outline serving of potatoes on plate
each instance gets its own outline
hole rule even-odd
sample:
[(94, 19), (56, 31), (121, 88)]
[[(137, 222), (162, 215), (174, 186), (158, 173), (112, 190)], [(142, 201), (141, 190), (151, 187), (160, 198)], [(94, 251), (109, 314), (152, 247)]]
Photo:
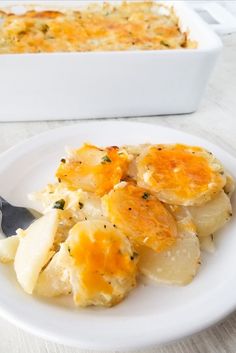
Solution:
[(214, 252), (214, 234), (230, 220), (232, 213), (230, 198), (233, 194), (235, 185), (234, 180), (212, 153), (200, 147), (177, 144), (162, 144), (150, 145), (97, 147), (90, 144), (85, 144), (79, 148), (68, 150), (66, 158), (62, 158), (55, 173), (56, 178), (55, 183), (47, 185), (44, 190), (32, 193), (29, 198), (40, 201), (44, 209), (44, 215), (25, 230), (18, 229), (16, 235), (0, 241), (0, 263), (13, 263), (17, 280), (26, 293), (43, 297), (72, 296), (76, 306), (112, 306), (122, 301), (145, 277), (154, 282), (176, 285), (184, 285), (190, 283), (197, 274), (201, 261), (201, 250)]

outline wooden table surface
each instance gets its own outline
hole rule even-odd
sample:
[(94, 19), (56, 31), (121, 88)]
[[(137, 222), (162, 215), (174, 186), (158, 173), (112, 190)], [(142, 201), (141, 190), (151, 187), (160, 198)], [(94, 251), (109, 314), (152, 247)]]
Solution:
[[(168, 126), (198, 135), (215, 143), (229, 152), (236, 157), (236, 34), (223, 37), (225, 47), (222, 55), (210, 82), (206, 93), (199, 110), (195, 113), (191, 115), (159, 117), (134, 118), (130, 121), (143, 121), (152, 124), (159, 124), (163, 126)], [(144, 352), (169, 353), (236, 353), (236, 312), (221, 323), (203, 332), (164, 347), (157, 347), (151, 350), (147, 350)], [(37, 353), (74, 353), (85, 352), (80, 350), (52, 343), (33, 336), (13, 326), (6, 321), (0, 318), (0, 353), (24, 353), (28, 352)], [(0, 123), (0, 153), (18, 142), (36, 134), (59, 126), (64, 126), (77, 123), (73, 121), (13, 123)], [(225, 297), (221, 300), (227, 300)]]

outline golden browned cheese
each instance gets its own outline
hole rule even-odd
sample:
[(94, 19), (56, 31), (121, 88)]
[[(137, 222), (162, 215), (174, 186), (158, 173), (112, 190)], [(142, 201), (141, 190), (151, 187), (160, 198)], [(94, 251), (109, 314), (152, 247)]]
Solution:
[(4, 18), (3, 22), (0, 27), (0, 53), (23, 53), (56, 52), (110, 51), (139, 50), (153, 50), (166, 49), (189, 48), (196, 46), (189, 39), (186, 33), (182, 33), (178, 24), (178, 19), (173, 10), (150, 1), (143, 1), (139, 2), (124, 2), (120, 5), (116, 5), (107, 3), (97, 5), (93, 4), (81, 10), (55, 11), (29, 11), (21, 15), (17, 15), (9, 13), (0, 12), (0, 17)]
[(132, 183), (126, 183), (126, 185), (116, 188), (102, 198), (105, 212), (112, 223), (113, 223), (126, 234), (136, 246), (145, 245), (158, 252), (165, 250), (172, 246), (175, 243), (177, 234), (177, 229), (175, 220), (162, 203), (158, 200), (146, 190), (137, 186)]
[(199, 147), (178, 144), (174, 145), (161, 145), (151, 146), (137, 158), (137, 177), (139, 185), (148, 189), (155, 193), (161, 201), (171, 204), (180, 205), (185, 205), (202, 204), (210, 199), (223, 188), (226, 180), (222, 165), (215, 158), (212, 154)]
[(112, 305), (120, 301), (131, 289), (135, 284), (135, 279), (137, 268), (137, 262), (129, 242), (125, 236), (108, 222), (96, 221), (78, 222), (71, 230), (69, 238), (66, 243), (72, 260), (73, 273), (72, 276), (72, 283), (74, 298), (76, 303), (83, 306), (94, 304), (107, 305)]
[(60, 182), (64, 183), (69, 189), (82, 189), (89, 192), (93, 192), (98, 195), (102, 195), (111, 190), (115, 184), (119, 183), (121, 179), (125, 176), (128, 168), (128, 157), (126, 153), (121, 151), (118, 147), (114, 146), (103, 149), (87, 144), (79, 149), (74, 151), (73, 157), (62, 161), (56, 173), (56, 176)]
[[(101, 272), (108, 273), (113, 275), (122, 276), (126, 275), (126, 272), (130, 272), (133, 267), (133, 264), (128, 254), (122, 255), (120, 251), (121, 243), (115, 237), (113, 240), (113, 234), (109, 233), (109, 239), (105, 231), (97, 231), (94, 235), (94, 240), (92, 241), (86, 233), (81, 232), (80, 234), (79, 243), (74, 245), (71, 250), (71, 255), (75, 260), (75, 264), (78, 266), (86, 265), (81, 274), (82, 280), (90, 292), (98, 291), (110, 294), (112, 293), (112, 288), (109, 284), (97, 270), (99, 268)], [(76, 229), (73, 230), (75, 233)]]

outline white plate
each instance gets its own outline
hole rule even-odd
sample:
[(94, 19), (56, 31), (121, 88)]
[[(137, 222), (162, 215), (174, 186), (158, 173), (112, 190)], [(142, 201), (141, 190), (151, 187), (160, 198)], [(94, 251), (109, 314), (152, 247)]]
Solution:
[[(0, 265), (0, 314), (11, 322), (32, 333), (53, 341), (86, 349), (109, 350), (142, 348), (175, 340), (206, 328), (224, 317), (234, 310), (236, 306), (236, 258), (235, 254), (236, 244), (236, 217), (217, 236), (217, 249), (214, 255), (204, 255), (199, 273), (190, 285), (181, 287), (158, 285), (140, 285), (120, 304), (110, 309), (93, 308), (77, 309), (69, 305), (64, 299), (50, 300), (44, 300), (25, 294), (17, 283), (11, 266), (5, 265)], [(221, 149), (204, 140), (182, 132), (158, 126), (137, 123), (117, 122), (83, 123), (46, 132), (31, 139), (4, 153), (0, 158), (0, 175), (1, 195), (15, 204), (37, 206), (27, 200), (27, 194), (35, 190), (39, 190), (51, 180), (60, 159), (64, 154), (64, 145), (77, 146), (86, 141), (102, 145), (136, 144), (148, 142), (157, 143), (179, 142), (202, 146), (213, 152), (230, 172), (236, 176), (236, 160)]]

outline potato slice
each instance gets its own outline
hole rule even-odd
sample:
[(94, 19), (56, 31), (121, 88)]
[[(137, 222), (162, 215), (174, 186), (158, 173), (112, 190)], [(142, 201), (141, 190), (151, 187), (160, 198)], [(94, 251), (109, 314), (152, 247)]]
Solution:
[(188, 208), (190, 212), (197, 229), (197, 233), (200, 237), (207, 236), (214, 233), (218, 230), (229, 220), (232, 215), (232, 207), (228, 196), (223, 192), (225, 191), (220, 191), (212, 200), (203, 205), (190, 207)]
[(138, 145), (125, 145), (122, 147), (128, 154), (130, 158), (129, 168), (128, 169), (127, 173), (127, 177), (131, 178), (135, 180), (137, 179), (137, 163), (136, 161), (138, 156), (146, 149), (151, 145), (149, 144), (142, 144)]
[[(171, 284), (184, 285), (192, 281), (193, 277), (196, 275), (200, 262), (200, 256), (199, 241), (196, 235), (194, 225), (191, 221), (191, 219), (184, 208), (182, 210), (178, 210), (177, 215), (178, 235), (176, 243), (171, 248), (166, 251), (159, 253), (154, 252), (153, 250), (146, 247), (140, 247), (139, 253), (140, 255), (139, 268), (140, 272), (150, 279), (156, 282)], [(181, 220), (181, 214), (183, 218)]]
[(140, 251), (140, 258), (139, 267), (141, 272), (150, 279), (161, 283), (176, 284), (181, 285), (188, 284), (195, 276), (200, 263), (200, 257), (199, 242), (196, 235), (191, 235), (184, 237), (179, 237), (175, 245), (172, 246), (168, 251), (157, 253), (147, 247), (143, 247)]
[(161, 144), (159, 145), (153, 145), (143, 151), (137, 159), (137, 177), (138, 185), (147, 189), (156, 194), (159, 200), (169, 204), (188, 206), (203, 204), (209, 200), (218, 192), (223, 188), (226, 182), (226, 178), (221, 163), (209, 152), (199, 147), (176, 144), (172, 145), (167, 145)]
[(68, 256), (67, 251), (63, 245), (62, 245), (60, 249), (54, 256), (47, 266), (40, 274), (35, 289), (35, 293), (41, 296), (48, 297), (53, 297), (61, 295), (68, 295), (71, 291), (71, 286), (70, 282), (69, 273), (67, 269), (68, 267)]
[(50, 251), (53, 245), (54, 239), (58, 225), (58, 214), (57, 210), (53, 210), (42, 217), (34, 222), (25, 232), (25, 236), (21, 238), (15, 257), (14, 266), (18, 282), (27, 293), (32, 294), (33, 290), (35, 286), (40, 272), (43, 267), (47, 262)]
[(17, 249), (19, 242), (19, 238), (16, 234), (16, 236), (12, 236), (5, 239), (1, 239), (0, 242), (0, 262), (5, 263), (6, 263), (10, 262), (14, 260)]
[(203, 251), (205, 251), (209, 253), (214, 253), (215, 250), (214, 237), (211, 233), (211, 235), (202, 237), (199, 238), (200, 245), (200, 249)]
[(104, 149), (86, 144), (79, 149), (73, 151), (67, 160), (63, 159), (56, 172), (56, 177), (66, 186), (71, 189), (77, 189), (82, 188), (84, 191), (93, 192), (100, 196), (103, 195), (112, 189), (115, 184), (119, 183), (121, 179), (125, 176), (128, 168), (129, 161), (127, 152), (124, 150), (120, 150), (117, 146), (108, 147)]
[(95, 194), (87, 193), (87, 197), (82, 201), (82, 211), (84, 218), (84, 220), (89, 219), (99, 219), (104, 218), (101, 201), (101, 198), (97, 197)]
[(161, 202), (147, 190), (130, 183), (124, 183), (119, 184), (108, 194), (104, 196), (102, 200), (105, 214), (111, 222), (124, 232), (135, 245), (145, 245), (156, 251), (163, 251), (169, 248), (176, 240), (177, 230), (176, 223), (173, 217)]
[(235, 181), (233, 177), (227, 172), (226, 173), (226, 183), (224, 187), (224, 191), (230, 199), (233, 194), (235, 190)]
[(122, 300), (136, 284), (137, 262), (137, 257), (134, 253), (130, 243), (126, 236), (122, 233), (110, 223), (106, 221), (96, 220), (78, 222), (71, 230), (65, 244), (67, 248), (68, 264), (70, 260), (68, 268), (70, 272), (70, 278), (72, 286), (73, 296), (75, 304), (82, 306), (96, 305), (97, 306), (111, 306), (116, 304)]

